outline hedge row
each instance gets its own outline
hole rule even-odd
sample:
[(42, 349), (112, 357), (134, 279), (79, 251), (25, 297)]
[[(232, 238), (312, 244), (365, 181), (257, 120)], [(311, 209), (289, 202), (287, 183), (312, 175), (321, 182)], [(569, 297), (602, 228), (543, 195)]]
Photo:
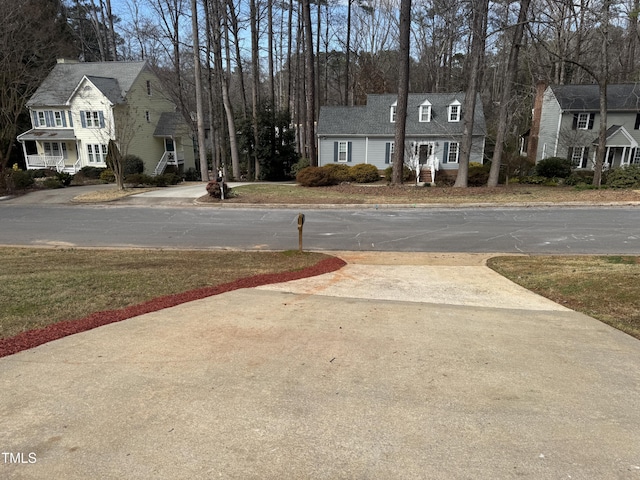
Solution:
[(296, 176), (296, 180), (301, 186), (314, 187), (334, 185), (344, 182), (369, 183), (375, 182), (381, 179), (380, 173), (375, 165), (367, 164), (357, 164), (352, 167), (342, 164), (329, 164), (322, 167), (307, 167), (300, 170)]

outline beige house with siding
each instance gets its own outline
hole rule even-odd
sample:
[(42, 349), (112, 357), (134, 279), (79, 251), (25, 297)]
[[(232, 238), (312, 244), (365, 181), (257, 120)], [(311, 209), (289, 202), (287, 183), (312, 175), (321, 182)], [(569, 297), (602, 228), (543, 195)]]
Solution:
[(145, 173), (155, 175), (163, 173), (169, 164), (182, 171), (195, 167), (193, 138), (189, 126), (166, 94), (158, 78), (145, 62), (101, 62), (83, 63), (58, 60), (57, 64), (27, 104), (32, 122), (32, 129), (18, 136), (23, 148), (27, 169), (53, 168), (60, 172), (76, 173), (85, 166), (104, 167), (109, 139), (115, 140), (123, 155), (130, 154), (140, 157), (144, 161)]

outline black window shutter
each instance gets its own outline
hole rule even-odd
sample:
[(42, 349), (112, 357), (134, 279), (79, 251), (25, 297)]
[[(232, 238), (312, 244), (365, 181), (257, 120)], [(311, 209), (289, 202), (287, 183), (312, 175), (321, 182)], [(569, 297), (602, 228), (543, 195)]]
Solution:
[(449, 142), (444, 142), (444, 148), (443, 159), (442, 163), (448, 163), (449, 146)]
[(334, 142), (334, 162), (338, 162), (338, 142)]
[(69, 122), (69, 126), (72, 127), (73, 127), (73, 121), (72, 112), (70, 111), (68, 112)]
[(638, 130), (639, 128), (640, 130), (640, 113), (637, 113), (635, 123), (634, 129)]
[(573, 116), (573, 118), (572, 129), (575, 130), (577, 129), (578, 117), (578, 113), (574, 113)]
[(573, 153), (574, 147), (569, 147), (567, 153), (567, 159), (572, 162), (573, 162)]
[(82, 111), (80, 112), (81, 124), (83, 128), (87, 128), (86, 119), (86, 112), (84, 111)]
[(583, 156), (582, 160), (581, 165), (583, 168), (586, 168), (588, 162), (589, 154), (589, 147), (585, 147), (583, 152)]
[(352, 162), (352, 142), (347, 142), (347, 162)]
[(391, 146), (390, 142), (387, 142), (385, 146), (385, 164), (389, 164), (390, 162), (390, 146)]
[(594, 113), (590, 113), (589, 116), (588, 129), (593, 129), (595, 115)]

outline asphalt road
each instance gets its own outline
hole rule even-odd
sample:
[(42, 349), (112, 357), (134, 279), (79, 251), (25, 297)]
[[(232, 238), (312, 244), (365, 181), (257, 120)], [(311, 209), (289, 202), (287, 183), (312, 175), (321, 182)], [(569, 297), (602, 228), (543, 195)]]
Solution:
[(45, 205), (21, 205), (2, 203), (0, 207), (0, 245), (38, 245), (176, 248), (298, 249), (297, 215), (304, 212), (306, 219), (303, 232), (304, 249), (319, 250), (434, 252), (447, 252), (559, 254), (640, 254), (640, 209), (636, 207), (483, 208), (325, 209), (269, 209), (199, 207), (193, 206), (175, 207)]

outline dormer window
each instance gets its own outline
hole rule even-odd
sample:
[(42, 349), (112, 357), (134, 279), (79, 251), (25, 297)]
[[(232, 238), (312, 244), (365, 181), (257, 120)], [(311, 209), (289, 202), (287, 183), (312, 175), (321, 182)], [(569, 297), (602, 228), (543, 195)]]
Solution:
[(397, 101), (393, 103), (390, 108), (390, 121), (391, 123), (395, 123), (396, 122), (397, 110)]
[(424, 103), (420, 105), (419, 110), (419, 122), (430, 122), (431, 120), (431, 103), (427, 101), (424, 102)]
[(451, 103), (448, 108), (448, 121), (451, 122), (459, 122), (460, 120), (460, 102), (456, 101), (452, 103)]

